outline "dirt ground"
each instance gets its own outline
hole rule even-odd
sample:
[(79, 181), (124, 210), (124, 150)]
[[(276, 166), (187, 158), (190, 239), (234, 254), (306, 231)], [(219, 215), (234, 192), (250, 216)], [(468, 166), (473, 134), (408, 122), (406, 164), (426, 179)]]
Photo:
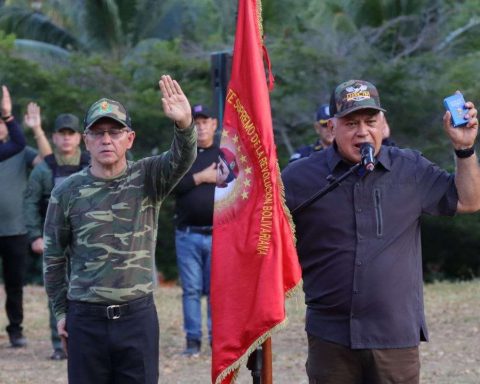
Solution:
[[(466, 283), (438, 283), (426, 286), (425, 291), (427, 313), (430, 335), (430, 342), (421, 345), (422, 374), (422, 384), (480, 384), (480, 280)], [(48, 359), (51, 352), (48, 325), (48, 315), (43, 287), (29, 286), (25, 288), (25, 333), (30, 344), (24, 349), (13, 349), (9, 347), (8, 339), (3, 330), (7, 323), (4, 312), (5, 296), (2, 288), (0, 292), (0, 329), (0, 384), (47, 383), (67, 383), (66, 374), (66, 362), (53, 362)], [(180, 354), (184, 346), (184, 338), (182, 330), (181, 299), (181, 290), (177, 287), (159, 287), (156, 293), (157, 306), (159, 314), (161, 335), (160, 346), (160, 383), (177, 384), (210, 383), (210, 348), (204, 348), (200, 357), (193, 359), (184, 358)], [(289, 321), (288, 327), (272, 337), (273, 363), (273, 382), (281, 384), (307, 384), (304, 369), (304, 363), (306, 355), (306, 340), (303, 328), (304, 316), (303, 296), (300, 294), (296, 297), (287, 301)], [(252, 383), (250, 372), (244, 366), (239, 371), (238, 384)]]

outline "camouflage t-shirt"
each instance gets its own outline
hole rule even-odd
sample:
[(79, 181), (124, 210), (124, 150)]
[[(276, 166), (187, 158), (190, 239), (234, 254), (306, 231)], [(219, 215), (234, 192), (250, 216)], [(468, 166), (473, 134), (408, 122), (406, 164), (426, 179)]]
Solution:
[[(196, 132), (192, 126), (184, 131), (175, 129), (175, 136), (170, 150), (158, 156), (143, 159), (136, 162), (129, 162), (124, 173), (113, 179), (101, 179), (92, 175), (89, 168), (71, 176), (53, 189), (46, 216), (44, 232), (44, 277), (46, 290), (53, 304), (55, 316), (60, 319), (66, 315), (66, 299), (96, 303), (119, 303), (142, 297), (154, 289), (154, 259), (159, 209), (163, 200), (188, 170), (196, 157)], [(69, 274), (67, 279), (67, 261)]]

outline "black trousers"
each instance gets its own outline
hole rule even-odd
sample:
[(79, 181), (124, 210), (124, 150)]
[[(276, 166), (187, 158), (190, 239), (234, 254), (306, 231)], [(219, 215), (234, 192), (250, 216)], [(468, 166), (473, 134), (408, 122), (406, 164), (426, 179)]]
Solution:
[(18, 334), (22, 332), (23, 312), (23, 287), (25, 276), (25, 269), (29, 243), (26, 235), (19, 235), (15, 236), (6, 236), (0, 237), (0, 254), (2, 258), (3, 278), (6, 295), (6, 304), (5, 308), (9, 324), (6, 329), (9, 334)]
[(89, 307), (99, 307), (92, 304), (86, 304), (75, 302), (68, 302), (68, 306), (66, 323), (68, 335), (68, 378), (69, 384), (157, 384), (159, 375), (159, 327), (156, 309), (152, 299), (148, 304), (126, 314), (121, 314), (119, 318), (109, 319), (105, 316), (89, 311)]
[(418, 347), (391, 349), (362, 349), (356, 350), (337, 344), (325, 341), (312, 335), (308, 334), (308, 359), (306, 365), (306, 369), (310, 384), (418, 384), (420, 375), (420, 364)]

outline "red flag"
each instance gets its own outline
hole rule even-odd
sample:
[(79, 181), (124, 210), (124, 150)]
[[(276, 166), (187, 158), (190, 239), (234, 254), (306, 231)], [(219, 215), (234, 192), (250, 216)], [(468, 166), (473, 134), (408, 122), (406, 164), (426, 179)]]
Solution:
[(231, 77), (226, 98), (217, 186), (215, 196), (211, 283), (211, 301), (213, 328), (212, 383), (231, 383), (240, 365), (244, 364), (249, 356), (260, 344), (285, 323), (285, 296), (298, 286), (301, 277), (301, 273), (295, 248), (291, 219), (286, 209), (273, 135), (269, 95), (263, 58), (267, 59), (260, 30), (260, 0), (239, 0), (239, 5)]

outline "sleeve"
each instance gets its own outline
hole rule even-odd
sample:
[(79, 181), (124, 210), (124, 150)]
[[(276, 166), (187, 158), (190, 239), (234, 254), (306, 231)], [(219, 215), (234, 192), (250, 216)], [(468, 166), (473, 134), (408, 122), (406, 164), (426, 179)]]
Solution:
[(145, 183), (148, 191), (152, 193), (155, 200), (161, 200), (170, 193), (175, 186), (190, 168), (196, 158), (196, 144), (197, 136), (195, 126), (192, 124), (189, 128), (183, 129), (174, 128), (174, 137), (170, 149), (158, 156), (152, 157), (142, 160), (146, 169), (146, 179)]
[(29, 178), (26, 191), (25, 204), (25, 219), (29, 238), (31, 242), (40, 237), (42, 237), (43, 227), (43, 219), (41, 213), (41, 207), (44, 196), (42, 177), (43, 174), (42, 169), (43, 162), (34, 168)]
[(7, 159), (18, 153), (25, 148), (26, 144), (26, 140), (24, 135), (20, 127), (14, 119), (6, 123), (7, 129), (8, 129), (9, 139), (7, 142), (0, 144), (0, 161)]
[(193, 174), (190, 170), (185, 175), (178, 183), (175, 188), (173, 192), (177, 195), (182, 195), (193, 189), (196, 186), (194, 181)]
[(456, 212), (458, 200), (458, 196), (456, 188), (453, 174), (450, 174), (425, 158), (418, 152), (416, 163), (417, 168), (416, 177), (417, 188), (420, 193), (422, 212), (431, 215), (436, 215), (453, 216)]
[(33, 168), (34, 164), (33, 163), (38, 154), (38, 152), (29, 146), (26, 146), (25, 149), (26, 162), (30, 168)]
[(54, 189), (50, 198), (44, 228), (44, 244), (43, 268), (44, 282), (47, 294), (52, 303), (53, 311), (57, 321), (65, 317), (68, 287), (67, 276), (67, 260), (66, 251), (70, 242), (70, 226), (55, 189)]

